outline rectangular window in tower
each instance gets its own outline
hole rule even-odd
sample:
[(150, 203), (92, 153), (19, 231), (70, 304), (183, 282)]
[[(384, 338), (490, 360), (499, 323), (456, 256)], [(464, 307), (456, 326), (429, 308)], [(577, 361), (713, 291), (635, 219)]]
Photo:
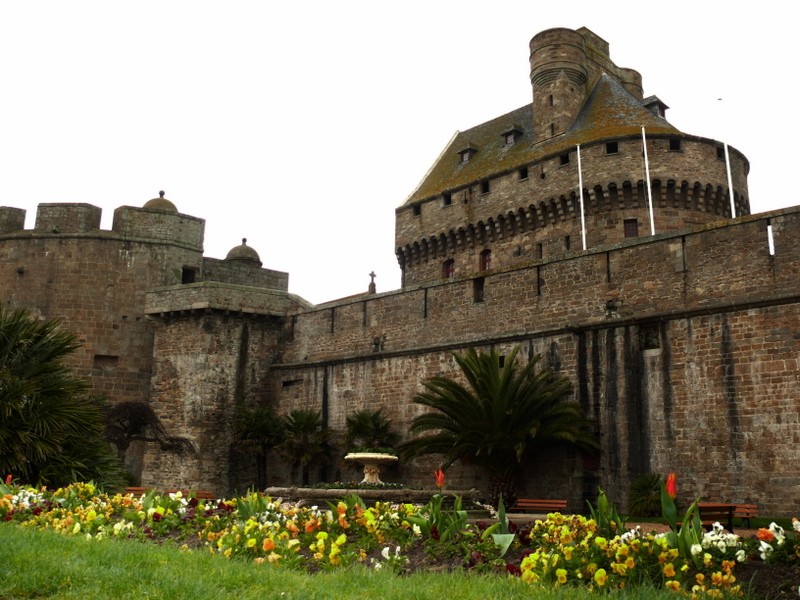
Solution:
[(725, 160), (725, 151), (723, 146), (717, 146), (716, 151), (717, 159), (720, 160)]
[(451, 193), (444, 193), (443, 196), (443, 206), (450, 206), (452, 203), (452, 197)]
[(480, 185), (481, 193), (485, 194), (489, 193), (490, 189), (490, 184), (489, 180), (483, 180)]
[(419, 204), (414, 204), (412, 208), (412, 214), (415, 216), (419, 216), (421, 213), (421, 205)]
[(571, 246), (571, 239), (569, 235), (568, 235), (564, 237), (564, 246), (565, 250), (570, 250)]
[(675, 152), (679, 152), (682, 150), (681, 143), (681, 138), (673, 137), (669, 139), (669, 150)]
[(491, 269), (491, 250), (485, 249), (480, 253), (479, 264), (479, 271), (485, 271)]
[(528, 168), (526, 165), (525, 167), (521, 167), (518, 171), (519, 179), (523, 180), (528, 178)]
[(570, 157), (569, 153), (563, 153), (565, 154), (561, 154), (559, 158), (561, 166), (565, 166), (569, 164), (570, 162)]
[(540, 260), (543, 258), (543, 244), (541, 243), (537, 243), (536, 242), (534, 255), (535, 259)]
[(197, 269), (193, 267), (184, 266), (182, 269), (182, 279), (181, 284), (188, 284), (196, 282), (196, 277)]
[(449, 259), (444, 261), (442, 265), (442, 278), (446, 279), (450, 279), (454, 277), (455, 271), (455, 263), (454, 259)]
[(624, 237), (629, 238), (638, 237), (638, 219), (625, 219), (623, 225), (624, 223)]
[(485, 294), (485, 278), (481, 277), (473, 280), (473, 302), (478, 303), (484, 302)]
[(606, 145), (606, 154), (617, 154), (618, 152), (618, 142), (614, 141), (615, 142), (607, 142)]

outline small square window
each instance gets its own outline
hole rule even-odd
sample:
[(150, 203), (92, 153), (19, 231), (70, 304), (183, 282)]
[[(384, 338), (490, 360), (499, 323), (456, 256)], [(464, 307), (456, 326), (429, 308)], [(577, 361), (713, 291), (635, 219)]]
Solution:
[(505, 137), (505, 141), (506, 145), (513, 145), (515, 141), (515, 135), (512, 131), (511, 133), (507, 133)]
[(627, 238), (638, 237), (638, 219), (624, 219), (624, 236)]
[(446, 206), (450, 206), (452, 203), (452, 196), (450, 193), (447, 193), (443, 194), (443, 205)]
[(563, 166), (568, 165), (570, 162), (570, 157), (569, 153), (565, 153), (560, 155), (559, 159), (560, 161), (560, 165)]
[(187, 284), (194, 283), (196, 280), (197, 268), (184, 266), (182, 269), (182, 279), (181, 284)]
[(617, 154), (618, 152), (618, 142), (614, 141), (615, 142), (607, 142), (606, 145), (606, 154)]
[(421, 213), (421, 205), (419, 204), (414, 204), (412, 208), (412, 212), (414, 216), (419, 216)]
[(480, 185), (481, 189), (481, 193), (484, 194), (488, 193), (490, 190), (490, 184), (489, 180), (483, 180)]
[(674, 137), (669, 139), (669, 150), (675, 152), (679, 152), (682, 150), (681, 145), (681, 139)]
[(528, 177), (528, 168), (526, 165), (525, 167), (521, 167), (518, 171), (519, 178), (520, 180), (527, 179)]

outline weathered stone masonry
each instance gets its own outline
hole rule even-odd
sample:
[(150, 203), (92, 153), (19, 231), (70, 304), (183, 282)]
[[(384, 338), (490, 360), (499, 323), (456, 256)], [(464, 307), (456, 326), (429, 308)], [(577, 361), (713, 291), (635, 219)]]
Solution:
[[(396, 211), (395, 249), (403, 275), (402, 290), (378, 294), (374, 291), (315, 306), (288, 293), (288, 274), (263, 268), (258, 254), (243, 241), (222, 260), (202, 256), (204, 220), (180, 213), (162, 194), (139, 208), (119, 207), (111, 231), (99, 230), (100, 209), (87, 204), (40, 204), (34, 230), (24, 230), (24, 211), (0, 206), (0, 300), (47, 318), (59, 318), (85, 343), (73, 366), (112, 401), (149, 401), (171, 434), (189, 437), (197, 451), (181, 458), (148, 444), (128, 464), (144, 485), (209, 489), (222, 495), (254, 484), (253, 457), (233, 451), (230, 421), (238, 406), (269, 404), (283, 414), (295, 408), (319, 409), (328, 428), (342, 433), (347, 415), (361, 408), (384, 408), (402, 434), (420, 409), (411, 400), (428, 376), (456, 373), (453, 351), (494, 347), (504, 354), (521, 345), (523, 361), (541, 353), (544, 364), (572, 379), (575, 398), (596, 421), (602, 445), (599, 459), (554, 451), (526, 468), (522, 492), (532, 496), (568, 498), (572, 510), (583, 510), (599, 484), (624, 506), (632, 478), (644, 473), (678, 471), (682, 498), (758, 502), (765, 514), (792, 517), (800, 503), (800, 427), (800, 206), (751, 216), (747, 186), (748, 160), (730, 147), (732, 191), (729, 187), (721, 143), (681, 132), (665, 120), (666, 105), (656, 97), (643, 98), (641, 75), (611, 62), (607, 43), (589, 30), (548, 30), (531, 39), (532, 104), (456, 135), (415, 191)], [(430, 485), (435, 458), (401, 465), (390, 477), (414, 485)], [(458, 463), (447, 473), (451, 486), (484, 488), (484, 474)], [(356, 471), (336, 460), (314, 475), (328, 479), (354, 479)], [(580, 144), (587, 250), (582, 249), (577, 159)], [(270, 483), (286, 483), (290, 474), (280, 459), (269, 465)], [(643, 176), (641, 127), (646, 127), (651, 176), (649, 188)], [(656, 236), (650, 236), (648, 198), (653, 201)]]

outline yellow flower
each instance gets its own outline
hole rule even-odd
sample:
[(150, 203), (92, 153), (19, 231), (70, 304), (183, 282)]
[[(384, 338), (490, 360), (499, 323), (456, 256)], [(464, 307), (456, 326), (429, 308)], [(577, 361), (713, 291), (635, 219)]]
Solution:
[(665, 587), (670, 590), (674, 592), (676, 592), (680, 591), (681, 587), (681, 585), (679, 581), (674, 580), (670, 580), (665, 583)]
[(674, 566), (672, 563), (668, 563), (663, 567), (663, 572), (664, 576), (670, 578), (675, 577), (676, 572), (675, 571)]
[(594, 577), (594, 581), (601, 587), (605, 585), (607, 581), (607, 574), (605, 569), (600, 568), (595, 572)]
[(556, 570), (556, 575), (558, 583), (562, 585), (566, 583), (567, 581), (567, 570), (562, 568)]

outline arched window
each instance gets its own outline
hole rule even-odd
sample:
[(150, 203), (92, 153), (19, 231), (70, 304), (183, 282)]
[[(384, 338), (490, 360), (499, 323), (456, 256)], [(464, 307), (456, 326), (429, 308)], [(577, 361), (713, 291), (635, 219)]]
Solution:
[(444, 261), (442, 265), (442, 277), (446, 279), (450, 279), (454, 277), (455, 269), (455, 263), (454, 259), (449, 259)]
[(485, 249), (480, 253), (479, 266), (479, 271), (485, 271), (491, 269), (491, 250)]

